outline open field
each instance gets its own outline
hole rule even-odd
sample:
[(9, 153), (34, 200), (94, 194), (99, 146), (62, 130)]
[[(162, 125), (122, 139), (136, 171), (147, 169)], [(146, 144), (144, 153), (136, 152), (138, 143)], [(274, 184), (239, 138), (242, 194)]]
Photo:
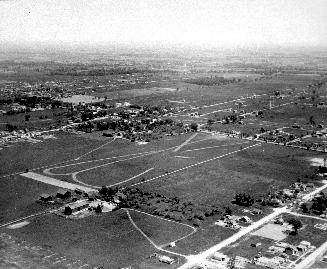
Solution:
[(41, 143), (32, 144), (30, 143), (17, 143), (17, 144), (7, 148), (3, 148), (0, 152), (1, 167), (0, 168), (0, 175), (18, 172), (22, 172), (28, 169), (30, 170), (38, 167), (50, 165), (57, 163), (59, 163), (73, 159), (83, 154), (93, 148), (101, 145), (101, 141), (95, 141), (78, 137), (78, 136), (56, 132), (55, 136), (59, 139), (48, 139)]
[[(305, 151), (286, 148), (282, 148), (268, 144), (262, 144), (259, 146), (253, 147), (215, 161), (206, 163), (202, 165), (165, 177), (164, 180), (155, 180), (139, 186), (146, 190), (154, 189), (167, 195), (171, 195), (181, 197), (184, 199), (205, 203), (213, 203), (228, 204), (234, 197), (235, 193), (242, 191), (250, 191), (253, 195), (257, 196), (268, 191), (270, 187), (285, 187), (297, 180), (298, 177), (311, 176), (315, 168), (310, 166), (310, 163), (303, 158), (307, 156), (314, 156), (318, 154)], [(203, 153), (209, 158), (207, 151)], [(240, 149), (238, 144), (235, 148)]]
[(57, 192), (58, 188), (53, 186), (15, 175), (7, 178), (0, 178), (0, 188), (1, 192), (0, 199), (0, 225), (14, 220), (18, 218), (24, 217), (38, 212), (42, 210), (45, 210), (45, 206), (37, 203), (36, 202), (41, 194), (46, 193), (52, 194)]
[[(129, 210), (130, 215), (133, 220), (138, 227), (157, 245), (162, 246), (169, 245), (169, 243), (174, 242), (192, 235), (196, 230), (194, 227), (183, 224), (176, 222), (171, 221), (157, 216), (153, 216), (137, 211), (133, 210)], [(170, 248), (171, 251), (175, 251), (176, 249)]]
[(124, 211), (117, 211), (97, 217), (97, 216), (72, 221), (55, 215), (48, 215), (41, 218), (37, 218), (28, 225), (16, 230), (11, 230), (5, 229), (6, 233), (11, 234), (29, 242), (52, 250), (73, 259), (78, 259), (93, 266), (104, 266), (104, 268), (113, 268), (132, 265), (132, 268), (157, 268), (153, 263), (152, 259), (147, 258), (154, 252), (158, 252), (131, 224)]
[[(6, 130), (6, 124), (9, 123), (12, 125), (17, 126), (18, 129), (22, 129), (26, 128), (32, 130), (49, 129), (49, 125), (54, 125), (58, 123), (58, 121), (64, 120), (64, 118), (61, 114), (64, 112), (60, 109), (50, 109), (52, 110), (34, 111), (21, 113), (10, 115), (4, 115), (0, 116), (0, 130)], [(25, 116), (29, 115), (30, 117), (28, 121), (25, 120)], [(5, 106), (3, 110), (6, 110)]]

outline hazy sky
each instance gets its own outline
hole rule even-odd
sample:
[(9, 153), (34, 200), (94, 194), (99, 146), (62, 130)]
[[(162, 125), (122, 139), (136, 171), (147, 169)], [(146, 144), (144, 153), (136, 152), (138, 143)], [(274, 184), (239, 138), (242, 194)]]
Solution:
[(54, 43), (110, 42), (163, 44), (167, 43), (206, 44), (219, 46), (226, 45), (271, 44), (298, 44), (327, 45), (327, 0), (204, 0), (198, 1), (186, 0), (55, 0), (0, 0), (0, 42), (6, 41), (17, 42), (33, 42), (38, 41)]

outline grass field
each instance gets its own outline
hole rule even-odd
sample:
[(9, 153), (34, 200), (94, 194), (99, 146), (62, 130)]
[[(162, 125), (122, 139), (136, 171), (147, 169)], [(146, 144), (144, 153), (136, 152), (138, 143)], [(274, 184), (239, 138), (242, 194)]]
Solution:
[[(161, 246), (162, 245), (168, 245), (168, 244), (186, 236), (194, 232), (194, 229), (185, 225), (165, 219), (160, 217), (148, 215), (134, 210), (129, 210), (131, 216), (136, 225), (156, 244)], [(176, 249), (169, 249), (173, 251)]]
[[(152, 259), (148, 258), (151, 254), (158, 251), (133, 227), (124, 211), (117, 211), (111, 213), (72, 221), (55, 215), (49, 215), (34, 219), (30, 224), (19, 229), (13, 230), (5, 229), (6, 233), (14, 235), (33, 244), (48, 248), (56, 252), (74, 259), (79, 259), (93, 266), (104, 266), (104, 268), (116, 268), (130, 265), (134, 268), (142, 269), (144, 268), (167, 268), (163, 266), (157, 267)], [(175, 266), (169, 266), (168, 268), (176, 268)]]
[(79, 137), (74, 135), (63, 133), (56, 133), (55, 136), (59, 139), (48, 139), (41, 143), (32, 144), (30, 143), (18, 143), (8, 148), (5, 148), (0, 151), (0, 160), (2, 165), (0, 167), (0, 175), (23, 171), (26, 169), (33, 169), (38, 167), (63, 162), (75, 158), (88, 151), (102, 144), (101, 141), (96, 141)]
[[(180, 173), (170, 175), (161, 180), (156, 180), (140, 186), (147, 190), (154, 189), (158, 192), (162, 192), (166, 195), (171, 195), (181, 197), (184, 199), (205, 203), (213, 203), (228, 204), (234, 197), (235, 193), (242, 191), (248, 191), (256, 196), (267, 192), (270, 187), (277, 185), (281, 187), (286, 186), (295, 181), (299, 177), (303, 178), (306, 175), (311, 175), (315, 169), (303, 158), (307, 156), (315, 156), (316, 154), (310, 152), (279, 147), (268, 144), (262, 144), (262, 145), (245, 150), (215, 161), (206, 163), (193, 168), (188, 169)], [(210, 154), (206, 151), (202, 153), (209, 159)], [(237, 150), (240, 147), (235, 146)]]
[(40, 211), (45, 210), (45, 206), (36, 203), (36, 200), (38, 200), (40, 195), (44, 193), (55, 193), (59, 189), (55, 187), (35, 181), (16, 175), (9, 177), (0, 179), (0, 188), (1, 192), (0, 199), (0, 225), (14, 220), (23, 217), (36, 213)]

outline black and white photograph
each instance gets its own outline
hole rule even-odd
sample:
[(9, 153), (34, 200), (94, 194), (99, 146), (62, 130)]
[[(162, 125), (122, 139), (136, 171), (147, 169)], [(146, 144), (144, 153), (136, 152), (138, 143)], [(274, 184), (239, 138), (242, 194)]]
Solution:
[(327, 269), (327, 0), (0, 0), (0, 269)]

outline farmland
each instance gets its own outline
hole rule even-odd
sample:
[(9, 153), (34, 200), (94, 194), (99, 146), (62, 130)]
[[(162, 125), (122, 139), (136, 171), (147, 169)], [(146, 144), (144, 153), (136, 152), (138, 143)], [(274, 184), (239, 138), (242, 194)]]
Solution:
[[(303, 241), (309, 241), (317, 247), (324, 243), (325, 232), (313, 226), (326, 220), (299, 216), (303, 224), (297, 235), (286, 235), (270, 220), (256, 227), (260, 221), (274, 214), (287, 218), (294, 213), (293, 209), (304, 197), (326, 183), (317, 174), (317, 164), (313, 165), (313, 160), (324, 160), (326, 153), (326, 100), (325, 65), (320, 62), (322, 75), (313, 74), (310, 68), (300, 74), (285, 63), (275, 67), (258, 64), (258, 69), (240, 63), (246, 58), (238, 57), (239, 63), (222, 58), (219, 68), (207, 59), (194, 61), (193, 56), (184, 56), (178, 61), (167, 64), (167, 58), (140, 56), (114, 56), (115, 61), (98, 66), (46, 62), (38, 73), (25, 71), (36, 67), (38, 63), (22, 64), (27, 69), (18, 75), (14, 73), (0, 73), (4, 85), (2, 109), (12, 109), (23, 105), (37, 106), (24, 94), (35, 91), (52, 98), (41, 99), (39, 106), (45, 110), (16, 113), (12, 110), (1, 117), (1, 136), (5, 137), (0, 150), (0, 182), (1, 198), (0, 231), (8, 256), (17, 255), (37, 266), (47, 268), (67, 268), (75, 261), (79, 268), (102, 268), (177, 268), (184, 263), (186, 268), (198, 259), (202, 262), (212, 256), (211, 249), (216, 247), (229, 256), (242, 256), (249, 259), (278, 241), (264, 236), (270, 228), (287, 243), (296, 245)], [(77, 209), (72, 205), (77, 200), (88, 203), (101, 201), (113, 205), (114, 211), (102, 212), (102, 207)], [(97, 104), (70, 104), (58, 102), (84, 94), (101, 98)], [(25, 244), (37, 247), (59, 259), (44, 259), (46, 255), (26, 253), (19, 248)], [(83, 186), (94, 190), (93, 194), (74, 194), (78, 189), (60, 190), (64, 186)], [(173, 259), (171, 266), (160, 261), (162, 255)], [(38, 176), (46, 176), (49, 184), (36, 181)], [(31, 129), (41, 132), (40, 137), (32, 137)], [(43, 82), (32, 87), (27, 85), (37, 79)], [(16, 96), (17, 105), (8, 96), (9, 92)], [(242, 218), (247, 221), (229, 220), (228, 216)], [(67, 217), (65, 211), (69, 207), (74, 217)], [(69, 192), (68, 198), (60, 198), (63, 192)], [(253, 243), (262, 243), (257, 247), (248, 247)], [(162, 69), (155, 69), (158, 59)], [(13, 130), (8, 130), (7, 122), (12, 124)], [(51, 194), (43, 197), (44, 201), (39, 200), (41, 194)], [(252, 264), (247, 268), (261, 268)], [(261, 61), (267, 56), (256, 56)], [(17, 70), (14, 62), (10, 69)], [(282, 64), (286, 60), (278, 55)], [(85, 61), (91, 56), (85, 53)], [(80, 215), (72, 210), (83, 211)], [(217, 224), (225, 221), (226, 226)], [(5, 262), (0, 259), (0, 267)]]

